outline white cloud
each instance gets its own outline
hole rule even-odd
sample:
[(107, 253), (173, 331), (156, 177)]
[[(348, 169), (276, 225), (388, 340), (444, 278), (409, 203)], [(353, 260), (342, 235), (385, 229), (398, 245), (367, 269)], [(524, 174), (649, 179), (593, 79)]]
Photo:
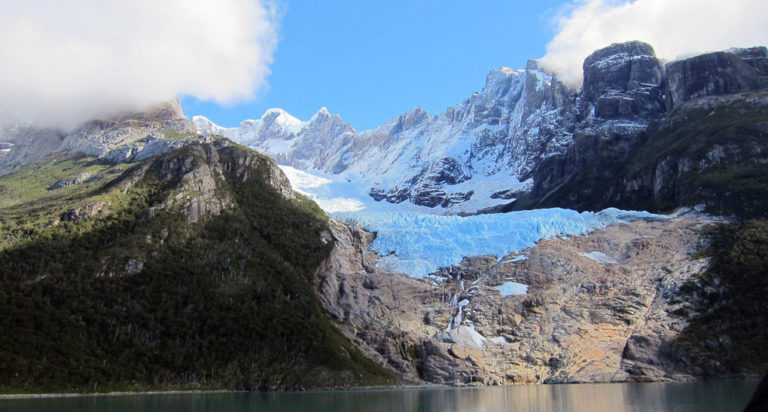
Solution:
[(640, 40), (651, 44), (659, 57), (668, 60), (709, 51), (721, 50), (733, 47), (744, 47), (765, 45), (768, 38), (768, 0), (757, 0), (578, 0), (572, 2), (556, 20), (558, 32), (547, 46), (547, 54), (541, 59), (544, 66), (560, 74), (563, 80), (571, 86), (580, 86), (583, 60), (595, 50), (617, 42)]
[(220, 103), (227, 103), (251, 97), (265, 81), (277, 41), (277, 21), (275, 8), (261, 0), (0, 0), (0, 118), (13, 118), (43, 126), (70, 127), (83, 120), (124, 110), (134, 109), (185, 94)]

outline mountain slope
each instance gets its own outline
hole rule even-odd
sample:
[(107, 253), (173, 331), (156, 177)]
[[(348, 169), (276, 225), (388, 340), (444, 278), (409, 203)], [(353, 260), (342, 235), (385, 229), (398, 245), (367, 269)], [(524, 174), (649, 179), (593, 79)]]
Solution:
[(592, 210), (610, 206), (651, 210), (671, 210), (682, 205), (704, 204), (712, 214), (733, 214), (743, 217), (768, 217), (768, 205), (763, 196), (768, 180), (766, 167), (768, 148), (768, 82), (759, 79), (768, 78), (768, 52), (764, 47), (718, 52), (668, 64), (665, 81), (668, 112), (652, 120), (648, 127), (631, 133), (596, 133), (588, 129), (577, 132), (574, 142), (564, 155), (551, 158), (538, 166), (533, 191), (513, 206), (518, 209), (557, 205)]
[[(713, 197), (741, 199), (707, 182), (699, 192), (683, 189), (686, 193), (664, 194), (702, 182), (689, 176), (709, 167), (688, 169), (686, 178), (666, 169), (708, 161), (700, 157), (719, 148), (711, 146), (709, 152), (695, 143), (697, 133), (703, 133), (714, 146), (740, 145), (739, 135), (746, 133), (760, 140), (765, 116), (762, 91), (768, 89), (768, 52), (765, 47), (726, 50), (662, 64), (650, 45), (637, 41), (615, 44), (595, 52), (584, 61), (584, 80), (582, 91), (568, 90), (555, 76), (541, 69), (536, 61), (530, 61), (525, 70), (497, 69), (488, 75), (484, 89), (463, 102), (434, 117), (418, 108), (396, 117), (374, 130), (358, 132), (323, 109), (308, 122), (301, 122), (279, 109), (271, 109), (258, 121), (244, 121), (240, 128), (220, 129), (202, 116), (194, 118), (198, 131), (218, 130), (239, 142), (258, 148), (281, 164), (309, 171), (351, 175), (366, 182), (374, 200), (436, 208), (436, 212), (465, 213), (557, 206), (597, 210), (610, 206), (664, 210), (681, 205), (711, 204)], [(714, 162), (723, 165), (744, 160), (758, 169), (763, 155), (750, 156), (754, 143)], [(669, 147), (688, 145), (692, 151), (679, 166), (676, 159), (657, 158)], [(703, 117), (694, 122), (708, 110), (720, 114), (719, 119)], [(657, 168), (663, 182), (653, 176)], [(653, 164), (647, 163), (647, 157), (659, 160)], [(730, 121), (734, 128), (725, 133)], [(749, 175), (745, 168), (737, 174)], [(648, 169), (638, 175), (637, 168)]]
[[(515, 71), (505, 67), (491, 72), (482, 91), (442, 114), (432, 117), (419, 107), (392, 119), (377, 129), (359, 132), (323, 109), (307, 122), (289, 121), (290, 127), (276, 127), (282, 119), (294, 119), (278, 109), (271, 109), (259, 120), (245, 120), (239, 128), (226, 129), (218, 127), (203, 117), (195, 115), (194, 122), (199, 132), (217, 132), (263, 152), (282, 164), (304, 169), (330, 173), (353, 173), (368, 181), (374, 198), (394, 203), (408, 202), (420, 206), (448, 208), (474, 198), (484, 207), (502, 203), (515, 192), (529, 190), (532, 167), (542, 159), (564, 151), (570, 140), (570, 134), (564, 124), (571, 115), (563, 109), (572, 92), (531, 60), (526, 70)], [(480, 189), (472, 186), (480, 182), (493, 182)], [(490, 196), (497, 192), (504, 192), (494, 199)]]
[(9, 144), (11, 149), (3, 152), (4, 156), (0, 156), (0, 175), (9, 173), (27, 164), (59, 151), (79, 152), (111, 162), (127, 162), (143, 160), (206, 138), (196, 133), (194, 126), (184, 115), (179, 101), (176, 99), (170, 102), (160, 103), (144, 110), (103, 119), (95, 119), (81, 124), (70, 131), (37, 128), (33, 126), (17, 124), (0, 131), (0, 148), (6, 149)]
[[(57, 156), (0, 178), (0, 187), (19, 195), (0, 209), (0, 268), (0, 304), (5, 315), (0, 322), (0, 390), (15, 392), (141, 390), (152, 388), (287, 388), (394, 382), (393, 377), (360, 354), (333, 326), (320, 305), (313, 288), (314, 271), (329, 254), (332, 243), (323, 215), (312, 202), (294, 195), (284, 176), (270, 159), (222, 140), (214, 144), (194, 144), (133, 165), (100, 163), (80, 155)], [(84, 171), (95, 177), (74, 182)], [(62, 180), (75, 183), (55, 187)]]

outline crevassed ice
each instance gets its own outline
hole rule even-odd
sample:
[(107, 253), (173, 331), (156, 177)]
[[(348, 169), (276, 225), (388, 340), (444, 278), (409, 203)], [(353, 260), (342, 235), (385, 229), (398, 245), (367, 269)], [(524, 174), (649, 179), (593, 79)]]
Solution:
[(438, 214), (449, 212), (440, 208), (431, 209), (407, 203), (395, 204), (374, 201), (368, 194), (370, 183), (352, 175), (329, 175), (302, 171), (286, 166), (281, 166), (294, 188), (312, 198), (330, 215), (340, 221), (359, 225), (378, 234), (370, 248), (379, 254), (379, 267), (390, 271), (403, 273), (416, 277), (422, 277), (434, 272), (440, 268), (458, 264), (465, 256), (494, 255), (500, 258), (506, 255), (535, 245), (537, 240), (559, 236), (579, 235), (616, 223), (640, 219), (664, 219), (665, 217), (645, 212), (624, 211), (612, 208), (595, 213), (556, 208), (463, 217), (456, 215)]
[(481, 255), (493, 255), (500, 257), (535, 245), (537, 240), (559, 236), (581, 235), (617, 223), (641, 219), (664, 219), (664, 217), (646, 212), (624, 211), (612, 208), (599, 212), (579, 212), (567, 209), (553, 208), (517, 212), (463, 217), (452, 215), (438, 215), (415, 212), (353, 212), (331, 213), (334, 218), (344, 221), (358, 222), (366, 229), (377, 233), (377, 237), (369, 247), (383, 257), (380, 264), (383, 268), (417, 277), (423, 277), (438, 270), (459, 263), (463, 257)]

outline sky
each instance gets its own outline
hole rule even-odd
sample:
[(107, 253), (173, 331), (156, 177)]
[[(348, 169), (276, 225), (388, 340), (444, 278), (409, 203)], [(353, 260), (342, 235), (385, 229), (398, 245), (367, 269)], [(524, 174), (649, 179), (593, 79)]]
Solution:
[(563, 2), (559, 0), (518, 1), (502, 0), (403, 0), (374, 1), (344, 0), (339, 1), (285, 0), (278, 30), (278, 44), (267, 83), (253, 100), (232, 105), (220, 105), (191, 98), (183, 98), (183, 108), (188, 116), (202, 114), (221, 126), (238, 126), (242, 120), (260, 117), (267, 108), (279, 107), (302, 120), (307, 120), (323, 106), (360, 130), (373, 128), (410, 109), (420, 106), (432, 114), (437, 114), (467, 98), (483, 87), (487, 73), (501, 65), (524, 69), (527, 59), (544, 56), (546, 44), (555, 34), (552, 17)]
[(668, 60), (703, 52), (768, 44), (768, 0), (389, 0), (385, 2), (352, 0), (24, 0), (0, 0), (0, 127), (21, 123), (67, 130), (81, 122), (148, 107), (180, 97), (187, 117), (202, 114), (222, 126), (237, 126), (242, 120), (260, 117), (267, 108), (278, 107), (305, 121), (323, 106), (360, 130), (373, 128), (417, 105), (436, 115), (482, 89), (486, 74), (496, 67), (524, 68), (528, 58), (541, 59), (542, 64), (572, 88), (580, 88), (582, 62), (590, 52), (619, 41), (642, 40), (654, 46), (659, 57)]

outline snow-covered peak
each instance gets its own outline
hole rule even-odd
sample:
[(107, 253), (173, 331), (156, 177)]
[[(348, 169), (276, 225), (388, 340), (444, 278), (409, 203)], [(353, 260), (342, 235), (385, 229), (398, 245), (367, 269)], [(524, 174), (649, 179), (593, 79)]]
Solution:
[(297, 134), (306, 126), (308, 122), (303, 122), (290, 114), (284, 110), (277, 108), (269, 108), (264, 114), (261, 119), (265, 126), (269, 125), (273, 125), (289, 133)]
[(522, 70), (516, 70), (506, 67), (501, 67), (491, 71), (486, 77), (486, 82), (482, 93), (487, 93), (492, 90), (498, 90), (510, 83), (513, 79), (518, 77), (525, 72)]
[(312, 116), (308, 122), (308, 123), (312, 123), (317, 121), (321, 119), (332, 117), (328, 110), (325, 106), (323, 106)]
[(397, 134), (405, 130), (412, 129), (432, 120), (432, 117), (424, 109), (419, 106), (389, 120), (381, 127), (375, 130), (382, 132), (385, 132), (391, 134)]
[(192, 119), (194, 125), (198, 133), (205, 134), (221, 134), (222, 130), (225, 130), (225, 128), (219, 126), (214, 123), (210, 120), (204, 116), (200, 115), (195, 115)]
[(299, 169), (334, 174), (347, 173), (361, 179), (368, 188), (363, 195), (379, 201), (409, 204), (421, 207), (437, 207), (455, 212), (471, 212), (508, 203), (530, 189), (532, 168), (540, 159), (564, 152), (571, 135), (563, 131), (558, 114), (564, 100), (563, 92), (537, 62), (530, 62), (523, 71), (502, 67), (488, 73), (484, 89), (466, 100), (433, 117), (420, 106), (392, 118), (378, 128), (360, 133), (323, 107), (306, 122), (301, 122), (279, 109), (270, 110), (258, 123), (242, 123), (235, 140), (273, 157), (278, 163)]

